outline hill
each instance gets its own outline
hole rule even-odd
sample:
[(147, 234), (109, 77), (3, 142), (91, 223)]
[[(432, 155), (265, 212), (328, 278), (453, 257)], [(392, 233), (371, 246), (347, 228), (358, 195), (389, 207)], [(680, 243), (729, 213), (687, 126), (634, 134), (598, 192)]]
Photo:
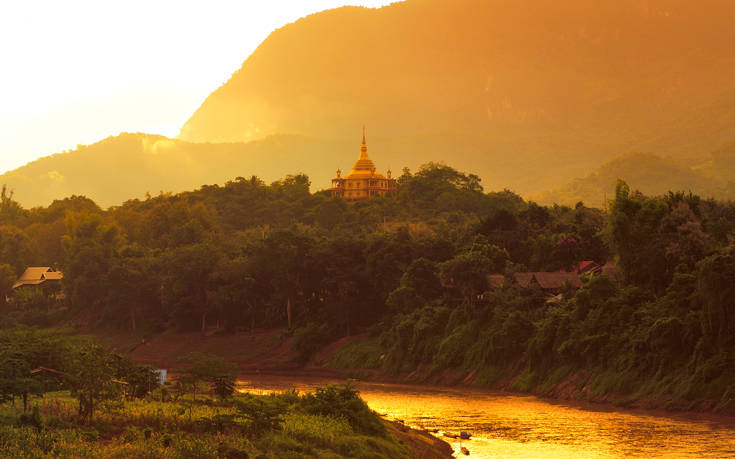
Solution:
[[(717, 160), (711, 159), (698, 167), (690, 167), (669, 159), (650, 154), (637, 153), (624, 155), (607, 162), (594, 172), (583, 178), (578, 178), (561, 187), (535, 195), (532, 199), (545, 205), (560, 204), (572, 206), (581, 201), (588, 205), (599, 207), (603, 207), (605, 198), (610, 199), (614, 198), (616, 184), (618, 179), (623, 179), (633, 188), (647, 195), (661, 195), (671, 191), (690, 191), (704, 196), (733, 197), (731, 188), (728, 193), (724, 180), (710, 174), (715, 174), (711, 165), (716, 160), (718, 164), (724, 161), (724, 156), (716, 156)], [(709, 172), (706, 176), (703, 171)]]
[[(198, 142), (236, 142), (257, 139), (279, 133), (297, 133), (352, 146), (362, 124), (367, 124), (370, 150), (387, 159), (378, 159), (380, 169), (450, 159), (456, 167), (478, 173), (491, 188), (508, 187), (527, 195), (559, 186), (585, 174), (624, 151), (647, 151), (676, 158), (702, 156), (735, 137), (735, 65), (730, 44), (735, 42), (735, 30), (731, 26), (735, 3), (725, 0), (705, 0), (697, 3), (678, 0), (529, 1), (475, 0), (409, 0), (378, 9), (348, 7), (317, 13), (273, 32), (227, 82), (211, 94), (181, 129), (179, 139)], [(322, 151), (328, 171), (351, 165), (352, 149), (332, 148)], [(323, 164), (312, 161), (305, 170), (319, 187), (328, 179)], [(266, 163), (275, 164), (277, 159), (265, 158)]]
[(314, 164), (324, 164), (323, 151), (336, 147), (305, 136), (291, 135), (278, 135), (247, 143), (193, 143), (159, 136), (137, 133), (124, 133), (87, 146), (78, 146), (75, 150), (42, 158), (0, 176), (0, 182), (13, 191), (16, 199), (26, 207), (47, 205), (55, 199), (72, 195), (85, 195), (104, 207), (120, 204), (128, 199), (141, 198), (147, 193), (176, 192), (195, 188), (205, 183), (220, 183), (238, 176), (256, 175), (267, 181), (282, 178), (282, 172), (297, 174)]

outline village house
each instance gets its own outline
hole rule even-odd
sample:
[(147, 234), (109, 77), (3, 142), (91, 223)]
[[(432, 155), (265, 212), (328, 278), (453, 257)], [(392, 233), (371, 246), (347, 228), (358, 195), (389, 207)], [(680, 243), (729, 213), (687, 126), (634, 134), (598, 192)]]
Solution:
[(514, 273), (508, 278), (502, 274), (489, 274), (487, 277), (488, 289), (493, 290), (498, 289), (504, 286), (509, 286), (525, 290), (530, 289), (537, 288), (550, 295), (558, 295), (566, 284), (576, 290), (582, 287), (582, 276), (589, 275), (605, 275), (615, 282), (618, 276), (617, 269), (614, 262), (609, 262), (604, 265), (600, 265), (593, 261), (583, 261), (578, 264), (573, 271), (569, 272), (562, 271), (554, 272), (518, 272)]
[(46, 282), (59, 283), (63, 277), (63, 273), (51, 267), (28, 267), (12, 286), (13, 290), (14, 289), (26, 286), (39, 285)]
[(569, 284), (572, 288), (577, 289), (581, 287), (582, 283), (578, 274), (573, 272), (518, 272), (513, 274), (513, 281), (512, 285), (516, 286), (522, 289), (538, 288), (549, 294), (554, 295), (558, 294), (565, 285)]

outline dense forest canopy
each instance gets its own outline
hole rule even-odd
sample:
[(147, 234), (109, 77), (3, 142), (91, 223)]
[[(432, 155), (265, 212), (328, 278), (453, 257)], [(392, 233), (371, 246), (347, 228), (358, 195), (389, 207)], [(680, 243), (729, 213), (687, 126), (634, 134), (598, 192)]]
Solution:
[[(650, 198), (620, 182), (606, 212), (578, 203), (574, 206), (540, 206), (509, 191), (485, 192), (478, 177), (434, 162), (399, 176), (399, 195), (351, 203), (322, 192), (310, 193), (308, 176), (295, 174), (269, 184), (253, 176), (182, 193), (153, 195), (104, 210), (85, 197), (73, 196), (44, 207), (23, 209), (6, 189), (0, 202), (0, 270), (5, 295), (25, 265), (54, 266), (64, 271), (63, 297), (21, 287), (12, 297), (5, 324), (49, 325), (70, 319), (88, 326), (116, 327), (147, 335), (171, 329), (204, 331), (216, 327), (227, 332), (276, 327), (294, 331), (294, 343), (305, 361), (322, 346), (339, 337), (367, 333), (371, 346), (353, 349), (360, 359), (396, 372), (414, 368), (458, 368), (477, 372), (481, 380), (491, 381), (508, 368), (524, 371), (518, 387), (528, 387), (552, 376), (581, 369), (611, 376), (612, 382), (601, 376), (597, 387), (625, 392), (634, 378), (658, 378), (670, 390), (694, 396), (721, 394), (733, 383), (726, 370), (735, 368), (730, 281), (735, 274), (732, 240), (735, 230), (735, 205), (677, 191)], [(581, 289), (565, 287), (553, 303), (539, 288), (489, 287), (487, 275), (497, 272), (510, 281), (514, 272), (568, 272), (586, 260), (602, 264), (615, 260), (619, 276), (584, 276)], [(673, 381), (665, 379), (675, 373), (687, 376)]]

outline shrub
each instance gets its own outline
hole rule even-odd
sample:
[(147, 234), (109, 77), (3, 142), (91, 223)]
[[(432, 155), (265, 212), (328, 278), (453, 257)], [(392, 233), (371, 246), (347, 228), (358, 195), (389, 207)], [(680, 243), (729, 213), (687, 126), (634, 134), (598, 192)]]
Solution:
[(43, 430), (43, 422), (41, 418), (38, 406), (34, 406), (31, 413), (23, 413), (18, 417), (19, 424), (34, 427), (38, 430)]
[(316, 388), (314, 393), (308, 393), (301, 399), (301, 409), (306, 413), (345, 419), (356, 432), (372, 435), (383, 436), (387, 433), (385, 427), (378, 417), (359, 396), (359, 392), (349, 384), (341, 386), (329, 385)]
[(235, 401), (235, 406), (240, 415), (249, 421), (248, 430), (251, 436), (256, 437), (262, 436), (265, 432), (277, 431), (282, 430), (283, 416), (287, 409), (285, 402), (280, 398), (274, 395), (267, 397), (256, 397), (246, 393), (244, 397)]
[(292, 349), (296, 350), (299, 354), (298, 359), (301, 363), (305, 363), (309, 361), (317, 351), (329, 341), (326, 324), (318, 325), (313, 322), (309, 322), (306, 326), (296, 329), (293, 334)]

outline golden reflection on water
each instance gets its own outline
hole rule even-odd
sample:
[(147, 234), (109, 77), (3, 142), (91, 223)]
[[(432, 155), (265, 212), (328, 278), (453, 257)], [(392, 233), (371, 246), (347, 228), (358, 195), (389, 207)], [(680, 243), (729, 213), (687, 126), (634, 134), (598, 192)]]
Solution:
[[(470, 457), (483, 458), (521, 457), (526, 458), (606, 458), (639, 457), (712, 458), (735, 457), (735, 420), (713, 416), (691, 414), (670, 416), (666, 414), (631, 410), (604, 410), (544, 401), (531, 396), (519, 396), (466, 388), (444, 388), (359, 382), (357, 387), (371, 408), (389, 419), (402, 419), (408, 426), (440, 431), (435, 435), (441, 436), (443, 432), (459, 433), (461, 429), (472, 432), (472, 439), (461, 443), (470, 450)], [(263, 393), (295, 388), (301, 391), (310, 391), (322, 381), (268, 377), (239, 382), (239, 390)], [(459, 452), (460, 441), (442, 437)]]

